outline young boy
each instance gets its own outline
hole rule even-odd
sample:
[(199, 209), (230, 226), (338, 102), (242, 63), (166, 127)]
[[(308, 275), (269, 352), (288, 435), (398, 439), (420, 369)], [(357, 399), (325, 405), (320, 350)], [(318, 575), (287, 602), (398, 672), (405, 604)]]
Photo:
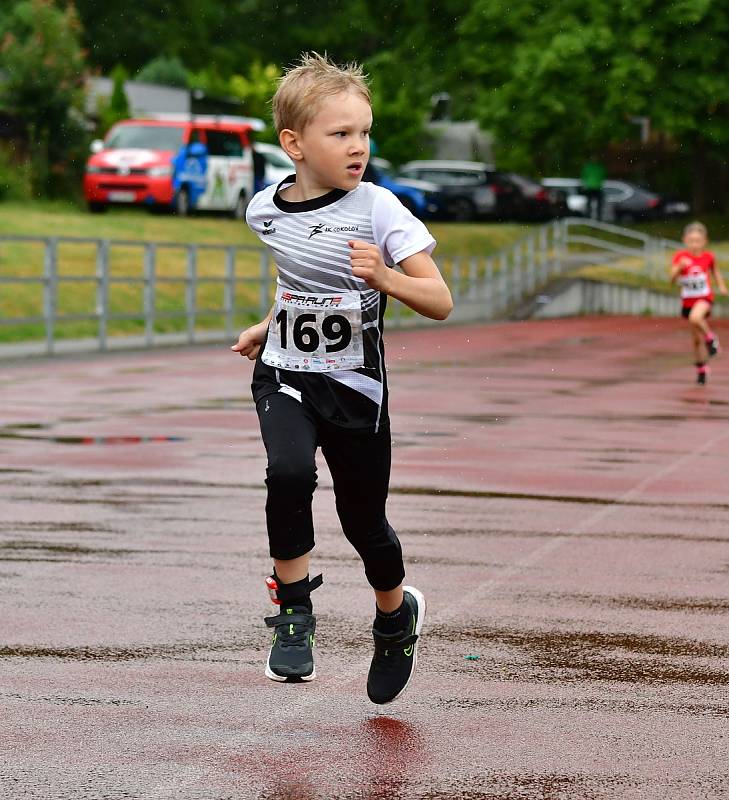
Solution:
[(314, 546), (311, 504), (316, 482), (315, 451), (320, 446), (332, 475), (337, 511), (344, 533), (361, 558), (377, 604), (373, 629), (375, 648), (366, 686), (373, 703), (389, 703), (404, 691), (413, 675), (425, 610), (424, 596), (415, 588), (401, 585), (405, 574), (400, 543), (386, 518), (391, 452), (383, 342), (383, 318), (388, 294), (429, 318), (445, 319), (453, 308), (450, 293), (430, 255), (436, 243), (423, 224), (411, 215), (388, 190), (361, 181), (369, 156), (369, 136), (372, 119), (369, 91), (362, 70), (354, 64), (341, 68), (317, 54), (309, 54), (283, 76), (273, 99), (273, 116), (281, 145), (294, 161), (297, 173), (256, 195), (248, 206), (247, 223), (273, 253), (278, 271), (276, 299), (268, 318), (242, 332), (233, 350), (256, 361), (251, 385), (267, 455), (267, 528), (274, 571), (267, 583), (280, 613), (264, 621), (276, 630), (264, 674), (274, 681), (311, 681), (315, 676), (313, 653), (315, 622), (309, 593), (323, 582), (321, 576), (309, 579), (310, 553)]
[(726, 294), (727, 290), (722, 277), (716, 266), (713, 253), (705, 249), (708, 242), (707, 228), (701, 222), (693, 222), (684, 228), (682, 240), (686, 249), (677, 252), (673, 257), (670, 274), (671, 282), (678, 282), (681, 290), (682, 308), (682, 316), (689, 321), (691, 328), (698, 384), (706, 384), (708, 369), (706, 363), (709, 357), (719, 354), (718, 339), (709, 328), (708, 319), (710, 315), (714, 297), (711, 280), (712, 274), (715, 278), (720, 292)]

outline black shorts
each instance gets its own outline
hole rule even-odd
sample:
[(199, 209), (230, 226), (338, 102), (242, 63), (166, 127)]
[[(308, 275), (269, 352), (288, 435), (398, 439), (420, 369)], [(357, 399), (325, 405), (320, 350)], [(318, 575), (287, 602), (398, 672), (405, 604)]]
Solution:
[[(681, 311), (681, 315), (684, 319), (688, 319), (690, 314), (693, 307), (693, 304), (689, 306), (682, 306)], [(707, 316), (708, 318), (711, 314), (711, 310), (713, 303), (707, 300), (706, 302), (708, 302), (710, 307)], [(702, 297), (698, 299), (703, 299)]]
[(312, 499), (317, 483), (315, 452), (319, 446), (331, 472), (338, 516), (345, 535), (362, 559), (368, 581), (375, 590), (388, 591), (397, 587), (405, 577), (400, 543), (386, 516), (385, 509), (389, 486), (391, 454), (391, 436), (388, 424), (376, 432), (343, 428), (325, 419), (312, 404), (279, 391), (263, 397), (256, 404), (262, 436), (268, 459), (266, 473), (267, 496), (266, 515), (270, 554), (274, 559), (291, 560), (307, 553), (315, 546), (312, 513)]

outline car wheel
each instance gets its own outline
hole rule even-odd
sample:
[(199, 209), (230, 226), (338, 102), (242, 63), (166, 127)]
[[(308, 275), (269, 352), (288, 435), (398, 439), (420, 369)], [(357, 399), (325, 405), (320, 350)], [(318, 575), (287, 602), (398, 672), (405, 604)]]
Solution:
[(174, 212), (179, 216), (185, 217), (190, 215), (191, 211), (189, 192), (187, 188), (183, 187), (175, 194), (174, 205)]
[(618, 216), (618, 221), (623, 224), (630, 224), (635, 222), (635, 215), (630, 212), (621, 212)]
[(413, 214), (417, 214), (417, 208), (415, 202), (410, 197), (404, 196), (397, 197), (401, 204), (409, 211)]
[(245, 220), (247, 206), (248, 204), (247, 198), (245, 192), (241, 192), (238, 197), (236, 204), (233, 210), (233, 216), (236, 220), (243, 221)]
[(450, 206), (450, 213), (454, 220), (460, 222), (465, 222), (473, 220), (475, 216), (475, 209), (472, 203), (466, 198), (460, 197), (453, 200)]
[(104, 203), (94, 202), (88, 202), (88, 212), (96, 214), (101, 213), (105, 213), (108, 209), (108, 204)]

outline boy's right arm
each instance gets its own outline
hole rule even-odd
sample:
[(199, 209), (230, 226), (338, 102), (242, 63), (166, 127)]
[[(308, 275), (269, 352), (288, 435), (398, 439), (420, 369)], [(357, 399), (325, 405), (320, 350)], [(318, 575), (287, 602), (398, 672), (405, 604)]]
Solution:
[(264, 341), (273, 312), (273, 307), (264, 319), (252, 326), (241, 332), (237, 343), (230, 347), (232, 351), (246, 357), (250, 360), (255, 360), (260, 350), (261, 345)]

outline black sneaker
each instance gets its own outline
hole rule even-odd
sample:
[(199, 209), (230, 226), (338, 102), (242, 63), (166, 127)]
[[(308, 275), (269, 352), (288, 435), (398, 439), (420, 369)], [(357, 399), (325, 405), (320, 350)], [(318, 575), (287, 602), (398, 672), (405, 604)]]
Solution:
[(276, 629), (265, 669), (266, 676), (274, 681), (287, 682), (312, 681), (316, 676), (313, 657), (315, 638), (316, 617), (305, 606), (281, 607), (281, 613), (275, 616), (265, 618), (266, 626)]
[(706, 384), (707, 380), (707, 374), (706, 370), (697, 370), (697, 384)]
[(709, 356), (712, 357), (716, 356), (720, 353), (720, 348), (718, 338), (715, 336), (706, 341), (706, 345)]
[(417, 646), (426, 610), (425, 598), (420, 591), (412, 587), (404, 586), (404, 601), (410, 612), (406, 629), (394, 634), (383, 634), (373, 627), (375, 651), (370, 667), (367, 684), (367, 693), (372, 702), (378, 704), (390, 703), (405, 691), (415, 672), (417, 661)]

